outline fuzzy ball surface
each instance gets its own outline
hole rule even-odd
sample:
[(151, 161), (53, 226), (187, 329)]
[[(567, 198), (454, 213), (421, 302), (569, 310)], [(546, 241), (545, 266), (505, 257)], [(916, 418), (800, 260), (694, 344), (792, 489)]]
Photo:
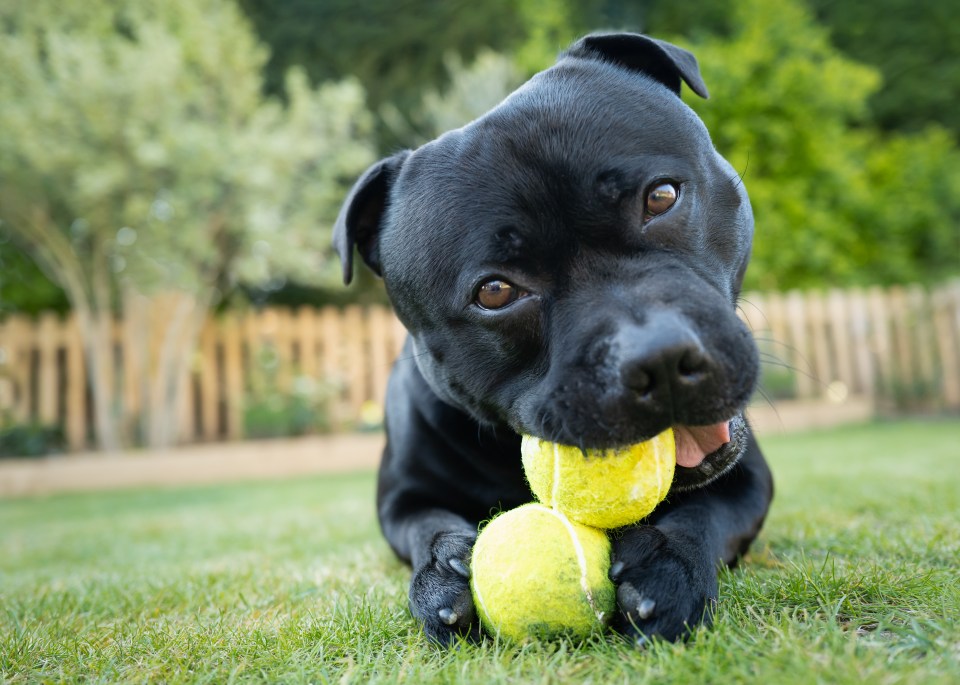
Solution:
[(666, 496), (673, 478), (676, 460), (676, 448), (672, 429), (668, 429), (650, 440), (630, 447), (614, 450), (582, 450), (577, 447), (561, 445), (530, 436), (522, 436), (521, 451), (524, 471), (534, 494), (541, 503), (559, 510), (576, 522), (597, 528), (612, 529), (634, 523), (646, 517)]
[(474, 547), (471, 565), (471, 590), (482, 624), (488, 632), (518, 642), (530, 637), (545, 639), (560, 637), (583, 638), (602, 629), (609, 620), (616, 606), (615, 589), (608, 575), (610, 564), (610, 542), (605, 532), (575, 523), (556, 510), (533, 502), (496, 516), (481, 530)]

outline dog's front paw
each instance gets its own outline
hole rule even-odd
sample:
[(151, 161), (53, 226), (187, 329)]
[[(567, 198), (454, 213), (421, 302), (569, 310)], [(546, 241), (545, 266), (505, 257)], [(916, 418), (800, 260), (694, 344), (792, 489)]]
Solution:
[(614, 629), (644, 645), (653, 637), (674, 641), (688, 637), (699, 623), (709, 624), (718, 593), (716, 567), (692, 544), (679, 539), (673, 539), (654, 526), (638, 526), (624, 530), (621, 537), (615, 539), (610, 574), (617, 587), (618, 612), (612, 623)]
[(429, 563), (415, 570), (411, 583), (409, 599), (411, 613), (420, 621), (427, 636), (434, 641), (444, 644), (451, 644), (459, 635), (478, 640), (480, 632), (469, 583), (470, 577), (469, 562), (475, 536), (463, 533), (439, 533), (433, 541), (431, 548), (431, 559)]

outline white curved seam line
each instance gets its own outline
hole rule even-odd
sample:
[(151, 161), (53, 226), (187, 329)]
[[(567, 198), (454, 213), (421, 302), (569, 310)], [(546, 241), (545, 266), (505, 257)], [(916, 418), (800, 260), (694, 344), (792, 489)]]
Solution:
[[(492, 617), (485, 605), (479, 584), (474, 581), (471, 586), (475, 598), (480, 607), (482, 615), (488, 619), (488, 621), (493, 622)], [(497, 632), (501, 632), (499, 624), (496, 626)]]
[(554, 509), (544, 508), (544, 509), (558, 518), (565, 527), (569, 535), (570, 535), (581, 573), (580, 584), (583, 591), (591, 608), (596, 615), (599, 621), (603, 621), (603, 612), (597, 610), (593, 596), (590, 589), (587, 575), (588, 571), (584, 550), (569, 519), (560, 512)]

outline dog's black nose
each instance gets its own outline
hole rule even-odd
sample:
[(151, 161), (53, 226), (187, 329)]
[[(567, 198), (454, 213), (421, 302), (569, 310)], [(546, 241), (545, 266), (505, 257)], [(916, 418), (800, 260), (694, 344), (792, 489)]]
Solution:
[(643, 325), (629, 327), (620, 331), (618, 344), (621, 381), (624, 386), (646, 399), (665, 393), (676, 394), (697, 385), (709, 375), (710, 360), (702, 344), (692, 329), (678, 316), (668, 313), (660, 313), (649, 316)]

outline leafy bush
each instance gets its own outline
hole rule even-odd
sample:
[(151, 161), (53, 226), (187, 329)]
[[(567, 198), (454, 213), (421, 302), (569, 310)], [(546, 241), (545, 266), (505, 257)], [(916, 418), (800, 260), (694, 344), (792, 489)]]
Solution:
[(0, 429), (0, 457), (37, 457), (64, 451), (66, 447), (66, 442), (63, 430), (60, 426), (43, 424), (36, 422), (8, 425)]
[[(301, 69), (286, 74), (286, 101), (264, 97), (262, 71), (269, 57), (233, 0), (94, 0), (66, 5), (52, 0), (0, 3), (0, 214), (4, 242), (9, 234), (64, 291), (77, 318), (87, 356), (97, 440), (102, 448), (117, 448), (128, 442), (124, 426), (136, 424), (146, 444), (159, 448), (173, 441), (182, 412), (175, 404), (204, 320), (225, 293), (241, 283), (254, 287), (287, 278), (313, 283), (338, 283), (340, 272), (329, 246), (331, 228), (349, 184), (375, 159), (371, 116), (365, 110), (363, 89), (353, 79), (312, 88)], [(139, 355), (144, 381), (120, 396), (108, 378), (113, 346), (112, 321), (115, 314), (133, 323), (144, 341), (129, 350)], [(149, 340), (160, 341), (157, 353), (150, 351)]]
[(288, 384), (281, 382), (281, 363), (273, 347), (265, 344), (256, 353), (256, 358), (250, 386), (244, 405), (243, 417), (244, 435), (249, 438), (266, 438), (292, 436), (330, 432), (333, 423), (331, 414), (333, 402), (340, 390), (339, 384), (301, 374), (295, 375)]
[(754, 257), (745, 288), (766, 290), (816, 286), (828, 281), (835, 285), (935, 280), (958, 272), (960, 245), (960, 152), (949, 132), (932, 126), (919, 133), (886, 135), (869, 125), (868, 100), (882, 86), (878, 71), (852, 61), (831, 45), (827, 32), (797, 0), (739, 0), (735, 5), (735, 29), (730, 36), (711, 36), (688, 44), (700, 61), (707, 84), (718, 97), (707, 101), (691, 98), (689, 103), (704, 119), (716, 145), (745, 179), (757, 221)]

